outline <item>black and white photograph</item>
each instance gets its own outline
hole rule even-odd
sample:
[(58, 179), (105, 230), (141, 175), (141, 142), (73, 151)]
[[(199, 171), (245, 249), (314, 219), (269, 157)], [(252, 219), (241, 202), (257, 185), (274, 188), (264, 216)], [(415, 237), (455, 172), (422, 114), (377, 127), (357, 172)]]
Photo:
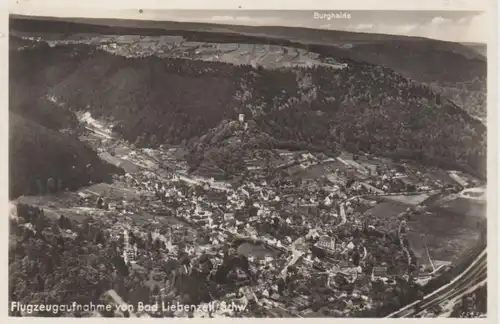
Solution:
[(134, 9), (70, 10), (71, 5), (57, 11), (20, 1), (10, 9), (8, 39), (8, 142), (9, 146), (8, 317), (159, 318), (487, 318), (494, 310), (488, 309), (488, 276), (487, 229), (487, 45), (490, 25), (486, 11), (378, 10), (313, 10), (255, 10), (251, 9), (201, 10)]

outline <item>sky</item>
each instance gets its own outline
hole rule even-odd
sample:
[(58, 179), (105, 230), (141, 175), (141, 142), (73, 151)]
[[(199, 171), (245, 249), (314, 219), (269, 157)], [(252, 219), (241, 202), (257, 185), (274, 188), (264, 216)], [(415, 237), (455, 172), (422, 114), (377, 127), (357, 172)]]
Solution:
[[(10, 13), (47, 16), (101, 18), (111, 18), (177, 21), (260, 26), (279, 26), (302, 27), (376, 33), (425, 37), (456, 42), (473, 42), (486, 43), (489, 37), (488, 19), (486, 12), (474, 11), (384, 11), (365, 10), (345, 11), (340, 10), (332, 11), (278, 10), (182, 10), (142, 9), (142, 13), (137, 9), (119, 9), (115, 10), (105, 9), (99, 10), (81, 9), (72, 11), (67, 8), (60, 8), (60, 10), (46, 10), (42, 7), (18, 7)], [(321, 14), (329, 14), (334, 18), (328, 19)]]
[[(196, 21), (225, 24), (289, 26), (351, 31), (389, 34), (426, 37), (459, 42), (486, 42), (488, 38), (487, 20), (485, 14), (481, 12), (460, 11), (316, 11), (191, 11), (146, 10), (142, 12), (144, 19), (161, 20)], [(325, 14), (332, 13), (336, 17), (327, 21)]]

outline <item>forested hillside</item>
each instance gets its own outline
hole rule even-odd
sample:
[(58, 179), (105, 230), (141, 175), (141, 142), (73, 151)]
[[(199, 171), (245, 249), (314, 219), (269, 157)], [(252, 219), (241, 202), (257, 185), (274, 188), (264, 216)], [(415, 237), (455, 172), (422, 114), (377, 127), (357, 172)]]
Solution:
[(41, 194), (65, 188), (74, 189), (87, 184), (91, 181), (96, 182), (110, 180), (113, 173), (123, 173), (123, 170), (110, 165), (99, 159), (96, 153), (75, 138), (46, 128), (31, 120), (26, 119), (14, 113), (9, 114), (9, 159), (10, 197), (14, 198), (22, 194)]
[(42, 97), (50, 97), (60, 105), (69, 109), (90, 111), (94, 115), (115, 120), (118, 124), (115, 130), (128, 140), (137, 144), (154, 146), (164, 143), (186, 143), (194, 137), (199, 137), (225, 119), (235, 119), (240, 112), (253, 119), (263, 131), (276, 139), (324, 145), (330, 148), (345, 148), (352, 151), (365, 151), (380, 155), (418, 160), (423, 163), (454, 169), (462, 169), (477, 175), (485, 175), (486, 133), (485, 127), (462, 110), (424, 85), (410, 80), (385, 67), (350, 60), (346, 69), (336, 69), (320, 66), (267, 70), (246, 65), (236, 66), (226, 63), (152, 57), (142, 58), (126, 58), (95, 50), (91, 45), (43, 47), (17, 52), (11, 60), (11, 110), (25, 100), (21, 93), (28, 93), (32, 100)]
[[(64, 30), (69, 34), (81, 34), (85, 33), (114, 35), (173, 35), (180, 36), (189, 41), (223, 43), (270, 44), (281, 46), (291, 46), (316, 52), (325, 57), (332, 56), (366, 62), (387, 67), (407, 77), (432, 86), (434, 90), (448, 97), (472, 115), (485, 118), (487, 114), (486, 100), (487, 58), (469, 45), (426, 38), (305, 28), (270, 26), (245, 26), (198, 23), (186, 23), (162, 21), (148, 21), (105, 19), (66, 19), (23, 17), (11, 17), (10, 21), (12, 30), (27, 32), (44, 32), (58, 35), (61, 40), (65, 37), (58, 32)], [(475, 48), (486, 49), (486, 44), (471, 44)]]
[(466, 58), (462, 55), (454, 52), (439, 50), (430, 50), (425, 46), (412, 46), (408, 43), (400, 42), (393, 42), (392, 44), (382, 43), (358, 45), (350, 49), (351, 57), (360, 60), (375, 64), (389, 67), (407, 77), (426, 84), (430, 86), (437, 92), (452, 100), (474, 116), (486, 117), (487, 66), (484, 60), (479, 58)]

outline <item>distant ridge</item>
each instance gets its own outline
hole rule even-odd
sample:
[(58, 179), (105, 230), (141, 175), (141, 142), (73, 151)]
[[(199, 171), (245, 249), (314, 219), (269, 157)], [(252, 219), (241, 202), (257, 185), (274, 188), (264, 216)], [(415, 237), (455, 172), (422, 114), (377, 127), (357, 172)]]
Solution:
[[(395, 41), (415, 42), (419, 43), (426, 42), (432, 43), (434, 50), (442, 47), (456, 51), (469, 58), (479, 58), (476, 51), (457, 43), (421, 37), (346, 31), (319, 29), (303, 27), (269, 26), (251, 26), (207, 23), (125, 19), (83, 18), (68, 18), (41, 16), (10, 15), (10, 28), (18, 31), (63, 32), (59, 27), (68, 27), (63, 33), (80, 32), (111, 32), (121, 34), (133, 34), (150, 35), (169, 34), (182, 31), (192, 31), (216, 33), (228, 33), (252, 36), (284, 39), (304, 43), (333, 45), (344, 42), (357, 43)], [(48, 21), (54, 23), (49, 25)]]
[(159, 36), (172, 35), (184, 37), (185, 41), (214, 43), (261, 44), (294, 47), (319, 54), (323, 57), (334, 57), (342, 61), (353, 60), (387, 67), (408, 78), (424, 83), (443, 95), (451, 99), (470, 114), (484, 120), (487, 114), (486, 103), (486, 46), (470, 44), (467, 45), (456, 43), (419, 37), (413, 37), (292, 27), (260, 26), (246, 26), (160, 21), (107, 19), (35, 17), (19, 16), (10, 16), (11, 34), (21, 34), (47, 33), (63, 38), (67, 35), (78, 34)]

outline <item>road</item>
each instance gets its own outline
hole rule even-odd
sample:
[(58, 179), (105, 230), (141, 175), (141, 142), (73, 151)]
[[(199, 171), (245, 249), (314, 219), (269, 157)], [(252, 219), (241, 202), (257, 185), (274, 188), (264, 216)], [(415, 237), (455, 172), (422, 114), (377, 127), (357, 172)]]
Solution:
[(113, 139), (113, 137), (105, 132), (98, 129), (95, 129), (91, 127), (87, 126), (85, 126), (85, 130), (86, 129), (96, 134), (97, 135), (101, 136), (107, 139)]
[(408, 305), (386, 317), (390, 318), (413, 317), (420, 315), (437, 306), (442, 307), (446, 307), (450, 304), (453, 304), (463, 296), (471, 292), (476, 288), (487, 283), (487, 252), (486, 248), (472, 263), (469, 267), (449, 283), (443, 286), (420, 300)]
[(341, 223), (340, 223), (335, 227), (339, 226), (341, 226), (343, 225), (347, 222), (347, 218), (345, 208), (345, 203), (347, 202), (344, 202), (340, 204), (340, 209)]
[(292, 243), (291, 250), (292, 254), (292, 258), (291, 259), (283, 269), (281, 272), (282, 277), (285, 278), (287, 275), (288, 268), (294, 265), (305, 253), (306, 252), (300, 251), (295, 249), (293, 244)]
[(398, 236), (400, 244), (407, 258), (408, 264), (408, 271), (409, 271), (411, 264), (411, 255), (404, 243), (402, 232), (403, 222), (401, 222), (398, 228)]

